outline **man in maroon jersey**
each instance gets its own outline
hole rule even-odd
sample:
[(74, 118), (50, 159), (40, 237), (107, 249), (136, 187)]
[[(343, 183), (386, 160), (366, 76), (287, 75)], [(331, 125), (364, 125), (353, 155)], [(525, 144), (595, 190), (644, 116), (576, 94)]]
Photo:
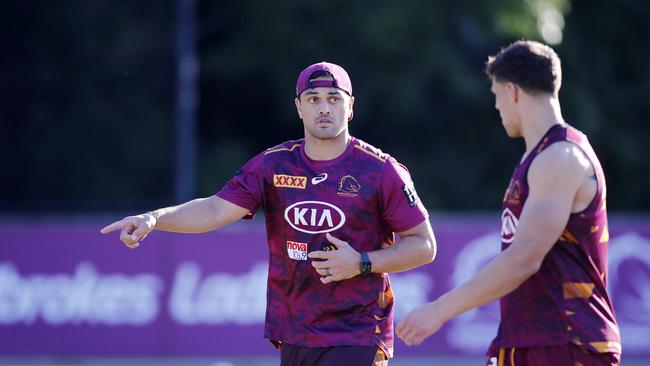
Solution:
[(558, 97), (561, 80), (560, 60), (550, 47), (536, 42), (518, 41), (488, 60), (486, 71), (492, 81), (492, 89), (504, 128), (510, 137), (524, 137), (526, 150), (514, 172), (503, 201), (502, 224), (502, 252), (468, 282), (446, 293), (436, 300), (412, 311), (397, 327), (397, 335), (410, 345), (418, 344), (440, 328), (447, 320), (468, 310), (500, 298), (501, 320), (498, 332), (488, 352), (490, 365), (618, 365), (621, 349), (619, 331), (610, 299), (606, 290), (608, 235), (605, 180), (601, 166), (585, 135), (568, 124), (562, 119)]
[[(304, 126), (305, 138), (284, 143), (264, 151), (250, 160), (216, 195), (122, 219), (102, 229), (102, 234), (121, 229), (120, 240), (133, 249), (152, 229), (189, 233), (209, 231), (243, 218), (251, 218), (260, 207), (264, 210), (270, 256), (265, 327), (265, 336), (281, 349), (281, 365), (386, 365), (393, 352), (393, 294), (387, 273), (407, 270), (432, 261), (435, 255), (435, 241), (426, 210), (418, 198), (408, 171), (392, 157), (349, 134), (348, 123), (352, 118), (354, 99), (350, 80), (344, 69), (337, 65), (323, 62), (306, 67), (297, 79), (295, 106)], [(395, 233), (402, 239), (395, 243)]]

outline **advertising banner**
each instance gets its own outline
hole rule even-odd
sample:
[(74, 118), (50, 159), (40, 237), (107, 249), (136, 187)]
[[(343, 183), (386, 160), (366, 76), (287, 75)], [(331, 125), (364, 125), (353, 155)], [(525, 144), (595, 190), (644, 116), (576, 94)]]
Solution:
[[(1, 222), (0, 228), (0, 356), (59, 356), (63, 357), (266, 356), (275, 354), (276, 350), (263, 336), (266, 299), (267, 249), (263, 221), (239, 222), (211, 233), (192, 235), (152, 232), (135, 251), (123, 246), (116, 235), (101, 235), (98, 230), (108, 222), (73, 222), (62, 220), (42, 222)], [(410, 309), (432, 299), (469, 279), (500, 251), (500, 219), (496, 217), (436, 216), (431, 219), (438, 243), (438, 254), (434, 262), (414, 270), (391, 275), (396, 297), (396, 317), (397, 321)], [(650, 356), (650, 220), (619, 217), (610, 219), (609, 269), (609, 286), (622, 332), (625, 356)], [(437, 355), (482, 355), (496, 332), (499, 316), (496, 302), (468, 312), (451, 321), (420, 347), (408, 347), (396, 340), (396, 355), (424, 356)]]

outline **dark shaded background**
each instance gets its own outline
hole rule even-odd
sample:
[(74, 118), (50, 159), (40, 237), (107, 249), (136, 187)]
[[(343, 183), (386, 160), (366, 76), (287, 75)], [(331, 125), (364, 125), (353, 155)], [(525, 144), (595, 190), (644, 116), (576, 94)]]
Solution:
[[(563, 60), (564, 84), (560, 94), (565, 119), (588, 134), (602, 161), (609, 182), (609, 206), (612, 211), (640, 212), (650, 208), (650, 72), (650, 1), (565, 0), (423, 1), (244, 1), (199, 1), (197, 12), (197, 50), (200, 60), (196, 196), (212, 195), (247, 160), (261, 150), (304, 134), (293, 104), (295, 78), (304, 66), (323, 60), (339, 63), (351, 74), (356, 98), (352, 134), (394, 155), (410, 168), (422, 199), (432, 211), (471, 211), (496, 210), (513, 168), (523, 150), (523, 141), (508, 139), (501, 126), (483, 69), (485, 59), (508, 43), (521, 38), (544, 40), (542, 29), (562, 29), (562, 42), (554, 46)], [(0, 15), (0, 152), (2, 168), (0, 183), (0, 214), (84, 213), (143, 210), (174, 203), (174, 186), (175, 4), (170, 1), (12, 1), (3, 3)]]

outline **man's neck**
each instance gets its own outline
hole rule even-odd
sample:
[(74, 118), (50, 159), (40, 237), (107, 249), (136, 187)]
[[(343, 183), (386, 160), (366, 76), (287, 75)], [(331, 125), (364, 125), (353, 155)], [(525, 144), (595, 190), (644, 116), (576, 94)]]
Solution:
[(337, 137), (330, 139), (319, 139), (306, 133), (305, 140), (305, 154), (312, 160), (322, 161), (333, 160), (343, 154), (352, 138), (346, 130)]
[(528, 104), (524, 113), (522, 113), (522, 135), (524, 138), (526, 146), (526, 155), (535, 147), (540, 140), (553, 125), (565, 123), (562, 117), (559, 102), (557, 98), (544, 98)]

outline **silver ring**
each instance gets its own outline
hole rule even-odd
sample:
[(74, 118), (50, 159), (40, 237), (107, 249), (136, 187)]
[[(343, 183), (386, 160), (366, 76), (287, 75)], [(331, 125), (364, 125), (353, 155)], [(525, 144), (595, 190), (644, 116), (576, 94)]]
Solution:
[(329, 268), (325, 268), (326, 274), (326, 276), (331, 276)]

